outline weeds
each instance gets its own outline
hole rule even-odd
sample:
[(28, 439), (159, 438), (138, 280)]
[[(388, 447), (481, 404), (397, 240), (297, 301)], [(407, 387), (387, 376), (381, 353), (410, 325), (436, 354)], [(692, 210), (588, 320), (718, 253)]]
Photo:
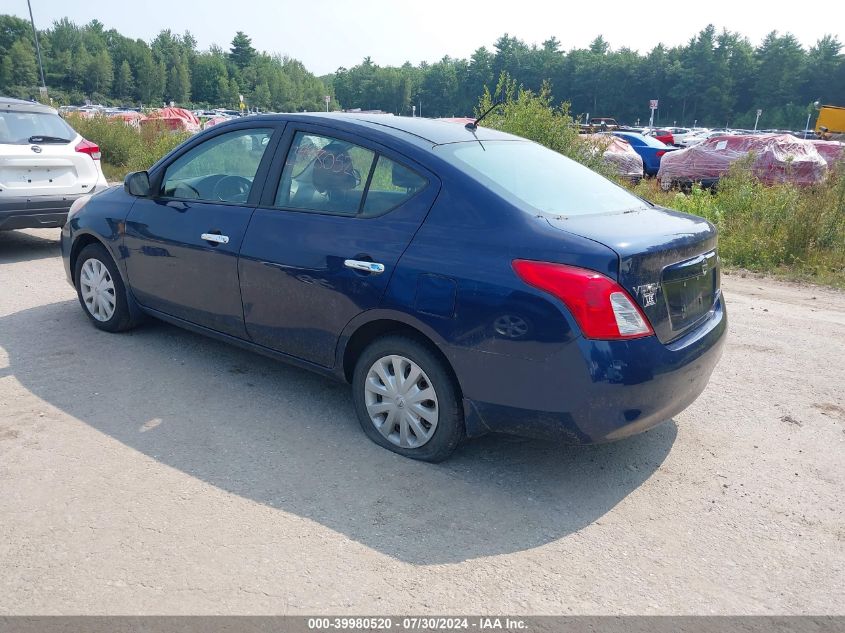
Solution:
[(635, 193), (660, 205), (704, 217), (716, 225), (720, 232), (720, 254), (727, 265), (845, 287), (845, 179), (841, 169), (832, 169), (825, 182), (807, 187), (799, 187), (787, 183), (766, 185), (755, 178), (746, 162), (739, 161), (720, 182), (717, 189), (711, 192), (695, 185), (687, 195), (678, 191), (663, 192), (655, 180), (643, 181), (632, 189)]
[(85, 138), (97, 144), (100, 148), (102, 156), (102, 165), (106, 179), (122, 181), (127, 172), (149, 169), (156, 161), (189, 137), (188, 133), (171, 131), (163, 125), (148, 124), (141, 129), (125, 124), (122, 120), (102, 116), (84, 117), (77, 115), (69, 115), (68, 123)]

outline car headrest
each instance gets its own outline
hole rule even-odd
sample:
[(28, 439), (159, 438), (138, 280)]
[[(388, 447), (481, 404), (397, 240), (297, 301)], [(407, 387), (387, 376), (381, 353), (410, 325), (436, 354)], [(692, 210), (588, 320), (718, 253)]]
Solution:
[(343, 191), (355, 188), (361, 180), (354, 167), (345, 144), (337, 143), (332, 143), (318, 151), (314, 161), (312, 180), (314, 186), (319, 192), (334, 191)]

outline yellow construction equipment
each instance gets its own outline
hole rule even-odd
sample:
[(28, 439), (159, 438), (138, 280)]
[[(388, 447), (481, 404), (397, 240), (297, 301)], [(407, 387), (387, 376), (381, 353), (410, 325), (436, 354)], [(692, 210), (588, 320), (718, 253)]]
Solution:
[(816, 122), (815, 131), (819, 137), (824, 137), (828, 135), (838, 135), (845, 134), (845, 107), (825, 105), (820, 108), (818, 117)]

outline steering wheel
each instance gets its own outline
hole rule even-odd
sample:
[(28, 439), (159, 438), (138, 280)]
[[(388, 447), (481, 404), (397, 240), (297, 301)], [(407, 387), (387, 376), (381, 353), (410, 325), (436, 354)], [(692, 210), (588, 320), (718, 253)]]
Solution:
[(246, 202), (252, 185), (252, 182), (246, 178), (239, 176), (229, 175), (219, 179), (215, 184), (212, 192), (214, 197), (219, 200), (225, 202)]

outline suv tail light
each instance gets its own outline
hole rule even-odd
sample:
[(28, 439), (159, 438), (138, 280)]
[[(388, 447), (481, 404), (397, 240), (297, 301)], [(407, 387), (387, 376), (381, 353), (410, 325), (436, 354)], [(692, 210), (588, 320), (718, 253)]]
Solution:
[(83, 139), (75, 146), (75, 151), (87, 154), (91, 156), (93, 160), (100, 160), (101, 154), (99, 146), (93, 142)]
[(610, 278), (595, 271), (567, 265), (526, 260), (515, 260), (511, 263), (517, 275), (527, 284), (549, 293), (562, 301), (571, 312), (585, 337), (593, 339), (608, 340), (630, 339), (653, 335), (653, 330), (645, 316), (623, 288)]

